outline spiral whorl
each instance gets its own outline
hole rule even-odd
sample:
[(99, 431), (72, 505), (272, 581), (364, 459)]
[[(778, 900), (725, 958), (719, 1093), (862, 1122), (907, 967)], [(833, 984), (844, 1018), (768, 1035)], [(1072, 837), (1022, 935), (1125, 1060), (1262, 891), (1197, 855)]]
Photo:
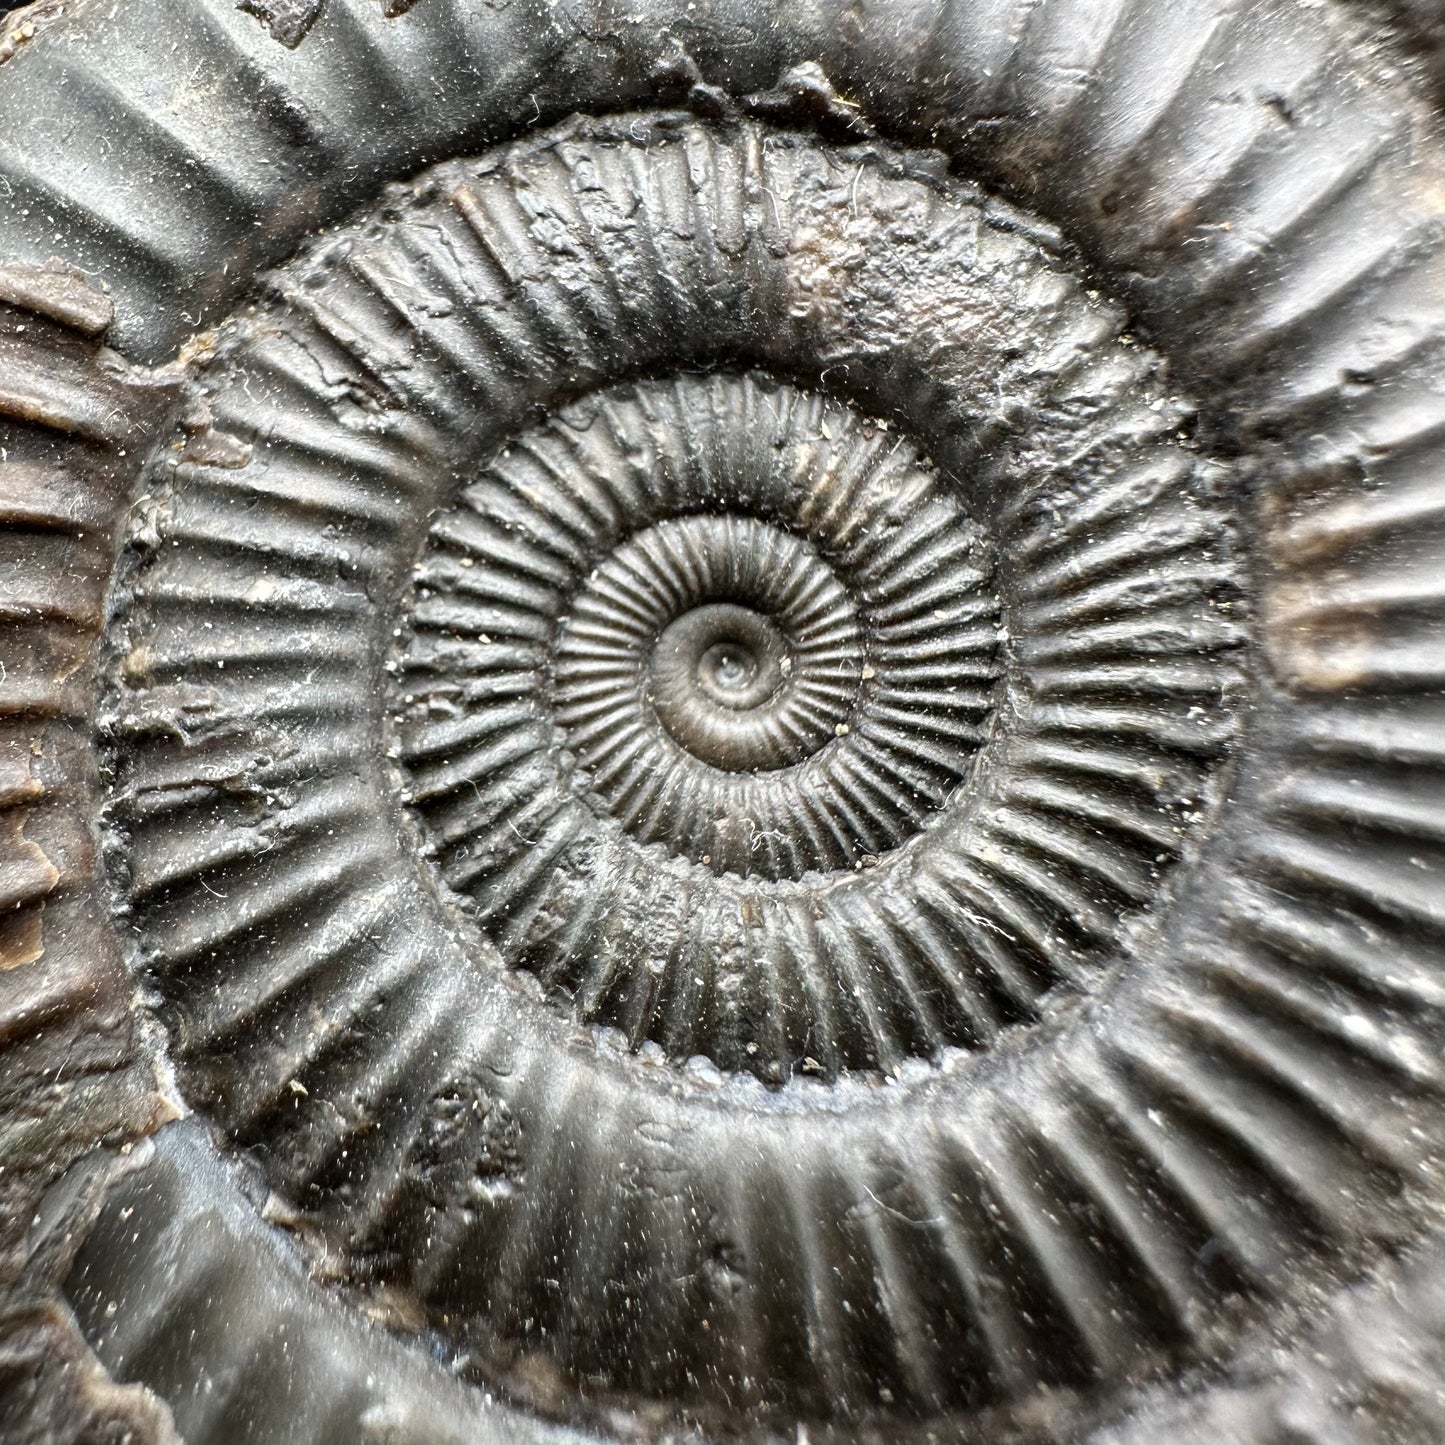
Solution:
[[(977, 525), (906, 444), (825, 397), (744, 377), (700, 376), (601, 393), (520, 438), (438, 523), (417, 579), (416, 627), (400, 664), (402, 748), (452, 885), (473, 897), (502, 953), (575, 995), (584, 1013), (661, 1042), (675, 1058), (700, 1053), (781, 1079), (809, 1053), (877, 1062), (881, 1043), (843, 1037), (815, 1010), (841, 977), (868, 975), (821, 941), (800, 947), (806, 920), (831, 917), (827, 874), (875, 866), (943, 809), (983, 738), (997, 680), (998, 605), (988, 584), (988, 551)], [(800, 969), (807, 976), (801, 998), (789, 980)]]
[[(814, 755), (832, 735), (845, 733), (859, 687), (861, 639), (849, 600), (828, 568), (789, 534), (746, 517), (727, 515), (667, 520), (632, 538), (598, 570), (569, 620), (558, 658), (559, 709), (574, 750), (581, 750), (611, 797), (652, 789), (640, 774), (668, 763), (652, 748), (619, 779), (616, 756), (631, 747), (639, 713), (649, 712), (677, 746), (715, 773), (757, 773), (785, 767)], [(628, 805), (634, 827), (641, 821), (641, 804)]]
[[(524, 438), (441, 522), (417, 582), (423, 630), (406, 658), (400, 679), (422, 720), (450, 695), (467, 717), (415, 723), (407, 755), (428, 760), (460, 748), (509, 725), (496, 708), (525, 688), (540, 693), (556, 734), (538, 743), (566, 748), (567, 793), (587, 797), (634, 836), (721, 872), (784, 879), (852, 864), (898, 845), (947, 799), (980, 741), (996, 677), (997, 604), (987, 585), (988, 554), (974, 522), (907, 447), (822, 398), (742, 378), (700, 377), (602, 395)], [(545, 672), (524, 683), (513, 670), (519, 649), (546, 640)], [(551, 535), (567, 510), (589, 521), (563, 560)], [(572, 465), (548, 475), (537, 460), (564, 451)], [(646, 438), (646, 461), (626, 460), (626, 446)], [(421, 791), (433, 798), (435, 765)]]
[[(1078, 283), (1055, 234), (914, 153), (738, 124), (640, 116), (587, 122), (429, 172), (277, 274), (267, 302), (220, 337), (198, 388), (188, 440), (154, 468), (121, 576), (107, 718), (119, 876), (181, 1077), (233, 1137), (256, 1144), (276, 1192), (304, 1201), (343, 1251), (409, 1298), (482, 1378), (515, 1379), (519, 1350), (608, 1388), (728, 1413), (735, 1398), (823, 1416), (882, 1381), (910, 1409), (1008, 1397), (1014, 1376), (969, 1340), (1060, 1330), (1068, 1287), (1058, 1257), (1031, 1256), (1018, 1297), (975, 1292), (959, 1316), (934, 1296), (966, 1245), (985, 1260), (1014, 1251), (1010, 1210), (1037, 1227), (1014, 1182), (993, 1213), (972, 1181), (977, 1159), (1006, 1160), (1091, 994), (1149, 971), (1181, 864), (1208, 824), (1236, 740), (1244, 639), (1229, 471), (1196, 447), (1158, 358), (1124, 332), (1122, 311)], [(859, 1201), (896, 1194), (902, 1216), (935, 1220), (896, 1305), (941, 1329), (933, 1379), (916, 1378)], [(1144, 1349), (1155, 1322), (1153, 1284), (1110, 1304)], [(930, 1141), (907, 1189), (888, 1181), (903, 1137)], [(825, 1288), (809, 1280), (831, 1255), (852, 1263)], [(213, 789), (177, 786), (203, 757)], [(1018, 1378), (1055, 1380), (1046, 1350)]]
[(1415, 0), (149, 0), (41, 3), (0, 33), (0, 1432), (8, 1440), (186, 1439), (192, 1445), (596, 1445), (600, 1440), (821, 1443), (1435, 1440), (1439, 1433), (1445, 1131), (1445, 502), (1445, 147)]

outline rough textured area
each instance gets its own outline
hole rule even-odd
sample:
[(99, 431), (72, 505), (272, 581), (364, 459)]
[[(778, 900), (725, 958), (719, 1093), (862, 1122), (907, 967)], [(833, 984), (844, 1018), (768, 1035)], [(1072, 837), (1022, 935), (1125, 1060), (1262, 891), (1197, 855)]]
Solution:
[(0, 571), (5, 579), (0, 614), (5, 646), (0, 661), (0, 1034), (5, 1062), (0, 1077), (0, 1381), (0, 1413), (38, 1438), (89, 1428), (97, 1439), (123, 1437), (119, 1425), (101, 1423), (124, 1412), (144, 1421), (159, 1412), (111, 1387), (83, 1357), (81, 1342), (42, 1280), (27, 1277), (24, 1235), (40, 1191), (81, 1153), (162, 1123), (175, 1109), (159, 1097), (150, 1064), (136, 1057), (129, 1001), (132, 988), (96, 892), (98, 874), (93, 824), (100, 801), (88, 749), (94, 680), (85, 663), (101, 621), (117, 527), (147, 432), (176, 394), (172, 379), (136, 375), (100, 343), (113, 315), (109, 300), (60, 263), (0, 266)]
[(293, 49), (300, 44), (320, 14), (324, 0), (240, 0), (239, 8), (251, 13), (263, 22), (279, 42)]

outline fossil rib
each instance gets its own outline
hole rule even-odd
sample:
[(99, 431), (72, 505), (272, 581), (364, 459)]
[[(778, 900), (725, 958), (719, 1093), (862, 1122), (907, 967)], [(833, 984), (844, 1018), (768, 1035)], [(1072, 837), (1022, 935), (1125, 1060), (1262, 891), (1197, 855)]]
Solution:
[[(432, 1438), (1082, 1439), (1247, 1416), (1240, 1439), (1272, 1439), (1323, 1366), (1271, 1353), (1285, 1328), (1305, 1352), (1360, 1338), (1351, 1299), (1399, 1255), (1402, 1305), (1361, 1304), (1359, 1319), (1424, 1318), (1440, 1143), (1440, 267), (1437, 127), (1333, 8), (1254, 0), (715, 5), (329, 0), (323, 5), (166, 0), (129, 12), (81, 1), (8, 50), (0, 74), (0, 504), (1, 908), (7, 1103), (4, 1260), (30, 1252), (16, 1360), (83, 1357), (63, 1300), (103, 1366), (163, 1397), (189, 1441)], [(1360, 1363), (1339, 1374), (1387, 1424), (1419, 1404)], [(133, 1395), (113, 1406), (129, 1429), (157, 1430), (158, 1410)]]

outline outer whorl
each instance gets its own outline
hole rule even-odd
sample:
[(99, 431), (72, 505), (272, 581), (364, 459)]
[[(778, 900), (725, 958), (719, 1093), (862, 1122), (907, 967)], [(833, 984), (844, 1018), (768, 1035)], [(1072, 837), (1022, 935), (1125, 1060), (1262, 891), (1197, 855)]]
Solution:
[[(54, 1058), (86, 1069), (106, 1145), (36, 1209), (35, 1267), (115, 1378), (155, 1390), (190, 1441), (730, 1439), (1130, 1439), (1149, 1428), (1333, 1439), (1298, 1403), (1362, 1319), (1425, 1339), (1435, 1181), (1441, 1113), (1439, 576), (1440, 154), (1412, 100), (1360, 72), (1342, 23), (1280, 0), (777, 7), (772, 17), (635, 2), (607, 21), (572, 3), (167, 0), (152, 13), (51, 19), (3, 64), (0, 103), (70, 96), (65, 151), (0, 152), (3, 346), (29, 369), (0, 399), (26, 502), (0, 509), (0, 544), (21, 560), (16, 665), (3, 668), (4, 978), (23, 975), (9, 1035), (38, 1099)], [(31, 208), (115, 300), (41, 257)], [(85, 1151), (75, 1125), (23, 1159), (36, 1179)], [(1376, 1402), (1382, 1374), (1352, 1355), (1339, 1387)], [(1424, 1398), (1412, 1384), (1379, 1416), (1392, 1427)], [(1389, 1302), (1373, 1291), (1387, 1252), (1403, 1257)], [(1284, 1323), (1309, 1319), (1294, 1354), (1270, 1351)]]

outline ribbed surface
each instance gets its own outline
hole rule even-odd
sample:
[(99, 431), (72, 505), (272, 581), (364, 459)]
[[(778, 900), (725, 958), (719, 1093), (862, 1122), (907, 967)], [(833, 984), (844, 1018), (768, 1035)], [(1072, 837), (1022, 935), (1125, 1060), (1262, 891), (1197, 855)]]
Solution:
[[(602, 135), (613, 154), (579, 179), (597, 137), (442, 177), (432, 227), (372, 236), (312, 271), (284, 324), (213, 374), (216, 430), (197, 429), (176, 479), (136, 527), (136, 559), (163, 540), (131, 593), (115, 747), (148, 955), (189, 1089), (352, 1254), (457, 1320), (467, 1370), (522, 1389), (540, 1355), (587, 1389), (694, 1404), (712, 1419), (882, 1416), (964, 1410), (1168, 1366), (1228, 1333), (1223, 1297), (1306, 1298), (1411, 1219), (1399, 1192), (1436, 1150), (1440, 915), (1437, 792), (1438, 159), (1401, 106), (1361, 84), (1315, 11), (1225, 0), (1121, 0), (637, 10), (424, 1), (393, 23), (369, 0), (333, 0), (293, 54), (224, 0), (160, 0), (74, 22), (80, 40), (7, 61), (25, 105), (3, 124), (6, 253), (41, 260), (64, 228), (80, 261), (115, 282), (124, 336), (160, 355), (313, 227), (414, 167), (547, 117), (653, 91), (659, 32), (679, 26), (705, 80), (745, 91), (817, 59), (846, 100), (1011, 184), (1069, 234), (1199, 396), (1229, 468), (1195, 464), (1142, 351), (1112, 342), (1122, 322), (1048, 266), (1014, 288), (1027, 221), (920, 180), (898, 210), (868, 157), (674, 134)], [(881, 1060), (903, 1087), (797, 1079), (784, 1091), (667, 1067), (600, 1032), (581, 1042), (439, 908), (386, 811), (377, 675), (404, 617), (371, 615), (399, 596), (432, 509), (561, 400), (634, 376), (716, 363), (773, 370), (903, 426), (995, 534), (1009, 696), (995, 765), (982, 766), (974, 836), (990, 856), (899, 922), (887, 891), (858, 892), (849, 957), (891, 966), (966, 943), (982, 965), (966, 1017), (1029, 1018), (1055, 974), (1092, 988), (1106, 957), (1129, 966), (1105, 997), (963, 1063), (939, 1048), (934, 984), (889, 989), (898, 1011), (849, 1028), (908, 1048)], [(1230, 516), (1246, 498), (1264, 545), (1252, 732), (1234, 738)], [(76, 385), (22, 380), (5, 394), (30, 423), (92, 436), (109, 423)], [(1186, 839), (1231, 746), (1242, 760), (1234, 811)], [(664, 209), (654, 255), (631, 246), (638, 201)], [(247, 1336), (207, 1336), (212, 1379)], [(48, 687), (23, 682), (6, 706), (54, 706)], [(957, 310), (938, 303), (960, 276), (986, 278)]]
[[(441, 171), (391, 213), (279, 280), (274, 308), (226, 344), (184, 460), (137, 532), (113, 725), (133, 900), (186, 1074), (243, 1139), (271, 1142), (278, 1183), (328, 1214), (344, 1180), (352, 1238), (461, 1331), (481, 1373), (508, 1373), (515, 1339), (539, 1329), (567, 1369), (666, 1394), (708, 1377), (761, 1402), (776, 1387), (806, 1410), (883, 1390), (930, 1410), (1116, 1367), (1157, 1330), (1187, 1330), (1192, 1286), (1162, 1228), (1131, 1213), (1132, 1166), (1094, 1158), (1109, 1122), (1031, 1123), (1030, 1089), (982, 1119), (942, 1117), (905, 1168), (858, 1088), (824, 1110), (864, 1108), (845, 1136), (813, 1131), (813, 1090), (855, 1069), (924, 1080), (1036, 1017), (1050, 991), (1088, 986), (1142, 925), (1231, 744), (1241, 641), (1224, 476), (1171, 437), (1179, 415), (1109, 309), (1081, 292), (1022, 220), (874, 150), (832, 155), (805, 140), (636, 119)], [(482, 952), (461, 961), (384, 807), (381, 750), (398, 753), (445, 880), (471, 899), (483, 934), (591, 1031), (598, 1082), (555, 1067), (554, 1028)], [(690, 1090), (728, 1069), (801, 1090), (775, 1121), (689, 1144), (684, 1195), (646, 1183), (680, 1144), (681, 1121), (634, 1133), (660, 1060), (689, 1063)], [(790, 666), (740, 724), (666, 697), (705, 684), (658, 653), (672, 627), (741, 607)], [(598, 390), (528, 428), (535, 407), (662, 361), (849, 373), (854, 405), (753, 373), (698, 374)], [(1057, 1222), (1039, 1169), (1117, 1219), (1119, 1250), (1147, 1266), (1112, 1282)], [(699, 1248), (732, 1262), (701, 1301), (664, 1283), (694, 1270)], [(1004, 1296), (980, 1287), (995, 1250), (1029, 1260)], [(571, 1283), (552, 1303), (537, 1290), (562, 1239)], [(375, 692), (389, 669), (398, 743), (390, 748)], [(750, 1149), (748, 1193), (723, 1188), (736, 1147)], [(938, 1217), (938, 1236), (899, 1238), (898, 1222)], [(704, 1200), (710, 1243), (696, 1235), (682, 1198)], [(1104, 1096), (1129, 1098), (1120, 1076), (1099, 1065)], [(310, 1098), (342, 1101), (317, 1129)], [(898, 425), (939, 451), (936, 470)]]
[(92, 825), (99, 802), (88, 746), (95, 678), (90, 661), (101, 631), (104, 593), (125, 493), (147, 450), (146, 434), (176, 394), (170, 386), (124, 366), (99, 345), (110, 318), (110, 302), (63, 265), (0, 265), (0, 1054), (0, 1433), (16, 1439), (109, 1430), (121, 1417), (138, 1432), (158, 1417), (144, 1402), (113, 1390), (103, 1403), (87, 1388), (85, 1342), (67, 1318), (31, 1297), (11, 1300), (9, 1289), (27, 1272), (28, 1232), (54, 1176), (94, 1148), (99, 1136), (131, 1137), (160, 1123), (170, 1110), (139, 1050), (130, 1005), (134, 987), (96, 891), (98, 874)]
[[(824, 398), (750, 380), (712, 377), (605, 393), (525, 436), (439, 520), (416, 583), (415, 620), (398, 675), (404, 754), (452, 886), (472, 896), (502, 954), (574, 999), (582, 1016), (623, 1026), (636, 1045), (652, 1037), (679, 1061), (696, 1053), (780, 1079), (803, 1063), (820, 1073), (980, 1036), (967, 977), (985, 965), (957, 946), (922, 966), (949, 979), (957, 1004), (943, 1030), (911, 1041), (879, 1038), (901, 980), (856, 941), (849, 900), (829, 875), (875, 865), (944, 809), (983, 737), (997, 683), (997, 602), (987, 584), (988, 551), (976, 525), (906, 446)], [(782, 662), (769, 697), (738, 712), (714, 702), (674, 662), (675, 624), (724, 625), (706, 609), (741, 605), (775, 640)]]
[[(100, 628), (110, 555), (125, 479), (141, 459), (126, 464), (126, 445), (137, 446), (172, 392), (139, 374), (103, 364), (97, 338), (110, 322), (110, 303), (63, 266), (0, 266), (0, 578), (0, 623), (5, 645), (0, 651), (0, 969), (17, 1010), (25, 1013), (25, 983), (57, 991), (42, 1012), (53, 1027), (83, 1008), (87, 992), (122, 979), (106, 970), (115, 958), (82, 960), (46, 924), (47, 898), (70, 911), (93, 881), (93, 851), (87, 832), (90, 798), (84, 774), (74, 775), (91, 701), (88, 658)], [(22, 1038), (29, 1030), (13, 1016), (6, 1032)], [(72, 993), (67, 1009), (60, 1006), (60, 992)]]
[[(90, 1237), (72, 1272), (69, 1288), (74, 1307), (93, 1337), (103, 1363), (117, 1375), (162, 1378), (176, 1428), (187, 1440), (227, 1437), (245, 1441), (266, 1433), (279, 1410), (296, 1436), (334, 1441), (367, 1439), (379, 1419), (393, 1438), (439, 1445), (579, 1445), (585, 1435), (541, 1422), (519, 1422), (504, 1406), (455, 1380), (439, 1382), (425, 1357), (408, 1351), (381, 1327), (315, 1292), (297, 1253), (267, 1228), (234, 1189), (235, 1181), (210, 1147), (202, 1126), (191, 1120), (143, 1143), (131, 1164), (145, 1163), (143, 1171), (120, 1166), (110, 1180), (106, 1219)], [(160, 1274), (169, 1278), (166, 1294), (122, 1315), (105, 1307), (113, 1261), (121, 1256), (132, 1287), (141, 1291)], [(207, 1364), (222, 1343), (247, 1361), (218, 1383)], [(318, 1392), (312, 1383), (320, 1377), (332, 1387)]]

